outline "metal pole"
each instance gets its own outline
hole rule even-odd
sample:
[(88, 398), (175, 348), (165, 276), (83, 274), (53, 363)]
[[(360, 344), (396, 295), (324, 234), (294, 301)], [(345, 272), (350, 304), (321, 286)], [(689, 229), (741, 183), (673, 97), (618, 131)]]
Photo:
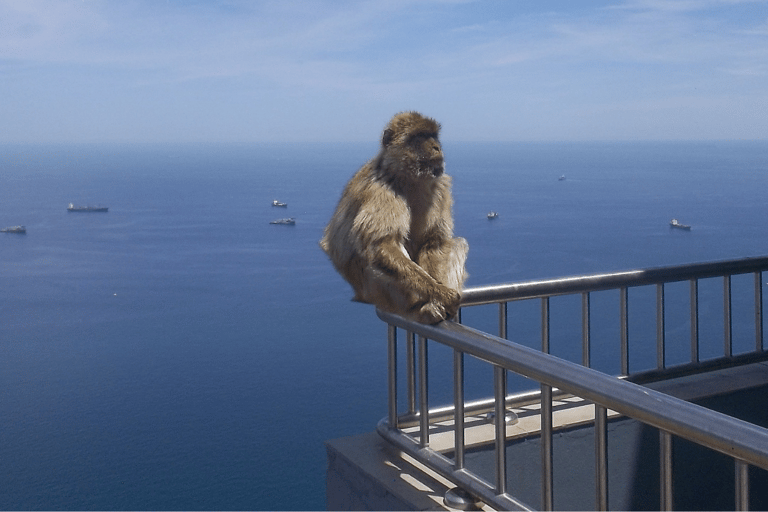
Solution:
[(627, 287), (622, 287), (620, 290), (620, 318), (621, 340), (621, 375), (629, 375), (629, 361), (628, 340), (629, 336), (628, 331), (628, 291)]
[(755, 349), (758, 353), (763, 350), (763, 305), (762, 282), (762, 271), (758, 271), (754, 273), (755, 293), (755, 333), (756, 337), (755, 344)]
[(608, 471), (607, 448), (607, 409), (596, 404), (595, 407), (595, 468), (596, 500), (595, 504), (596, 510), (608, 510)]
[(553, 462), (552, 431), (553, 427), (552, 416), (552, 390), (551, 386), (541, 384), (541, 461), (542, 465), (541, 484), (541, 506), (542, 510), (554, 510)]
[(503, 339), (507, 339), (508, 332), (507, 327), (507, 302), (499, 303), (499, 337)]
[(735, 510), (749, 510), (749, 465), (741, 460), (735, 459)]
[(657, 346), (657, 368), (661, 369), (665, 368), (665, 297), (664, 284), (662, 283), (657, 284), (656, 307)]
[(591, 367), (591, 348), (590, 309), (591, 311), (590, 302), (590, 293), (585, 291), (582, 295), (582, 365), (586, 367)]
[(542, 348), (542, 352), (548, 354), (550, 351), (550, 326), (549, 303), (549, 297), (543, 297), (541, 300), (541, 316)]
[(731, 297), (731, 276), (726, 274), (723, 278), (724, 286), (724, 355), (728, 357), (732, 356), (732, 333), (731, 308), (732, 304)]
[(417, 409), (416, 400), (416, 356), (415, 352), (416, 348), (415, 341), (415, 334), (411, 331), (406, 331), (406, 360), (407, 382), (407, 393), (408, 413), (415, 414)]
[(690, 279), (690, 324), (691, 336), (690, 340), (691, 348), (691, 362), (695, 363), (699, 362), (699, 348), (698, 315), (698, 279)]
[(673, 510), (673, 496), (672, 473), (672, 435), (669, 433), (660, 429), (660, 510)]
[(418, 338), (419, 362), (419, 376), (420, 430), (420, 446), (423, 448), (429, 446), (429, 422), (428, 399), (428, 366), (427, 339), (420, 335)]
[(496, 488), (497, 494), (502, 494), (506, 493), (506, 419), (506, 387), (507, 376), (506, 371), (502, 366), (494, 365), (495, 416), (495, 439), (496, 461)]
[(397, 331), (396, 327), (392, 325), (388, 325), (388, 419), (389, 427), (394, 429), (398, 428), (397, 401)]
[(454, 408), (455, 412), (454, 419), (455, 443), (455, 460), (454, 464), (456, 471), (464, 468), (464, 451), (465, 447), (464, 426), (464, 353), (457, 349), (454, 349)]

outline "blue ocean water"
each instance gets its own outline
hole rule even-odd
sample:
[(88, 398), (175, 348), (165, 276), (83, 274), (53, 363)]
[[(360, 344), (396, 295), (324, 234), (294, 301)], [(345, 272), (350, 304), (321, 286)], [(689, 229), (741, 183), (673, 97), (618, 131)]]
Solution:
[[(369, 306), (350, 302), (351, 293), (316, 244), (346, 181), (378, 148), (373, 144), (177, 145), (0, 146), (0, 225), (26, 224), (27, 234), (0, 237), (0, 509), (322, 509), (325, 505), (325, 440), (371, 431), (386, 412), (386, 329)], [(448, 171), (454, 178), (456, 232), (470, 242), (467, 286), (768, 254), (768, 142), (626, 143), (450, 143), (445, 144)], [(579, 307), (565, 299), (553, 300), (553, 309), (563, 313), (553, 327), (552, 353), (580, 361), (580, 345), (568, 333)], [(616, 371), (615, 315), (596, 316), (593, 365), (607, 371)], [(538, 304), (511, 307), (510, 339), (537, 346)], [(684, 356), (686, 325), (670, 310), (667, 324), (672, 362)], [(470, 308), (463, 315), (467, 324), (494, 331), (496, 311)], [(701, 284), (703, 318), (720, 304), (721, 285)], [(109, 205), (108, 214), (67, 213), (69, 203)], [(630, 354), (634, 365), (656, 360), (650, 347), (638, 342)], [(468, 395), (490, 395), (489, 382), (468, 383)], [(704, 332), (701, 352), (716, 354), (719, 341)], [(673, 216), (694, 227), (691, 232), (670, 231), (668, 223)], [(269, 225), (270, 219), (295, 216), (296, 226)], [(734, 335), (737, 350), (752, 343), (748, 333)], [(597, 293), (593, 309), (616, 307)], [(274, 198), (288, 203), (288, 209), (271, 207)], [(494, 222), (485, 218), (490, 209), (501, 214)], [(655, 327), (638, 322), (634, 333)], [(669, 296), (686, 292), (670, 287)]]

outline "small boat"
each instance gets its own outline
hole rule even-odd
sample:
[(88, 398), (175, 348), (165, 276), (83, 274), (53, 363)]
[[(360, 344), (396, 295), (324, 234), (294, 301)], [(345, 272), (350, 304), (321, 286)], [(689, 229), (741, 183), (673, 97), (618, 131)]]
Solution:
[(281, 202), (277, 200), (273, 200), (272, 205), (272, 206), (277, 207), (287, 207), (287, 203)]
[(682, 224), (676, 219), (672, 219), (670, 222), (670, 227), (673, 228), (690, 231), (692, 226), (688, 225)]
[(295, 225), (295, 218), (283, 218), (281, 219), (277, 219), (270, 222), (270, 224), (289, 225)]
[(498, 213), (494, 211), (492, 211), (487, 214), (487, 218), (490, 220), (498, 218)]
[(566, 176), (564, 174), (562, 175), (558, 178), (558, 181), (564, 181), (566, 180)]
[(68, 212), (108, 212), (108, 207), (102, 206), (77, 206), (70, 202), (67, 208)]
[(8, 227), (0, 229), (0, 232), (8, 233), (25, 234), (26, 230), (25, 226), (19, 225), (20, 226), (16, 226)]

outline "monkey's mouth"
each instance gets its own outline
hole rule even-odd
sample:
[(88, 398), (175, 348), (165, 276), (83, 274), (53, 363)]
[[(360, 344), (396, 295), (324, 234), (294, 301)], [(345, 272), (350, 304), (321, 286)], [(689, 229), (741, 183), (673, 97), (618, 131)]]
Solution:
[(426, 170), (433, 178), (437, 178), (441, 176), (444, 172), (444, 162), (441, 160), (437, 162), (432, 162), (428, 165)]

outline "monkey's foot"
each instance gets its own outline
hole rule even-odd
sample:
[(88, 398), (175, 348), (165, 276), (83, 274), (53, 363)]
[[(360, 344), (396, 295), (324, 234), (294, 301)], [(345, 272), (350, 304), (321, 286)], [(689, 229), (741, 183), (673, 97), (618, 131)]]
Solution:
[(416, 315), (415, 320), (421, 323), (430, 324), (434, 324), (438, 323), (446, 318), (446, 314), (445, 309), (442, 305), (435, 302), (429, 302), (421, 307)]

